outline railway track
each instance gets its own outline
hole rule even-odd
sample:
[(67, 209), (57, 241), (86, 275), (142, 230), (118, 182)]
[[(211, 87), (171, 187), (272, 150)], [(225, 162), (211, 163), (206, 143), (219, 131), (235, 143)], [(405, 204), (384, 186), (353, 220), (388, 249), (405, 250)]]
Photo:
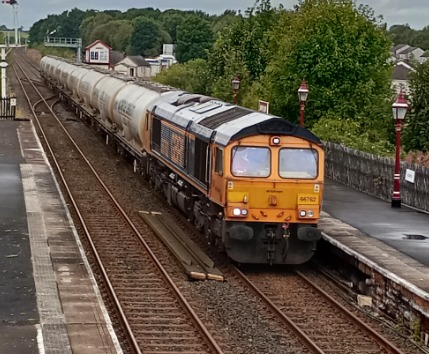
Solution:
[[(51, 94), (47, 96), (33, 84), (41, 79), (30, 77), (24, 68), (24, 64), (19, 56), (14, 56), (13, 68), (21, 86), (31, 106), (31, 110), (41, 132), (59, 174), (90, 245), (98, 267), (104, 278), (105, 286), (109, 291), (126, 335), (129, 351), (139, 353), (176, 352), (199, 353), (222, 353), (222, 350), (195, 313), (145, 240), (142, 234), (136, 227), (84, 155), (52, 108), (58, 102)], [(67, 155), (56, 153), (59, 151), (68, 151)]]
[[(250, 291), (253, 287), (237, 276), (223, 256), (218, 256), (227, 282), (189, 282), (167, 250), (139, 215), (139, 210), (157, 210), (169, 214), (172, 223), (188, 231), (199, 246), (207, 251), (186, 222), (179, 214), (166, 208), (148, 207), (147, 203), (157, 198), (152, 191), (139, 190), (140, 198), (135, 198), (134, 193), (127, 194), (120, 184), (130, 178), (119, 161), (102, 162), (100, 149), (88, 143), (88, 136), (81, 133), (84, 127), (69, 116), (61, 122), (71, 131), (76, 130), (78, 134), (70, 133), (84, 151), (96, 170), (102, 171), (105, 182), (139, 232), (156, 255), (162, 258), (161, 262), (174, 279), (183, 296), (189, 303), (198, 320), (192, 319), (172, 293), (171, 287), (161, 287), (163, 275), (142, 260), (150, 257), (141, 244), (135, 242), (134, 230), (127, 227), (115, 205), (94, 193), (102, 193), (99, 183), (94, 180), (89, 181), (90, 169), (81, 164), (77, 148), (67, 143), (68, 137), (59, 138), (58, 132), (59, 126), (53, 121), (49, 109), (43, 106), (40, 97), (34, 100), (34, 109), (46, 131), (44, 139), (50, 142), (57, 155), (64, 155), (58, 163), (58, 169), (65, 177), (65, 182), (82, 205), (83, 213), (88, 220), (88, 231), (99, 229), (99, 234), (94, 233), (94, 244), (99, 245), (109, 277), (113, 277), (119, 303), (135, 339), (138, 349), (132, 349), (130, 334), (121, 336), (127, 344), (125, 352), (158, 352), (209, 353), (216, 352), (198, 332), (196, 322), (206, 323), (206, 329), (225, 353), (323, 353), (362, 353), (365, 348), (370, 353), (397, 353), (379, 344), (338, 310), (330, 308), (327, 315), (317, 306), (321, 297), (300, 279), (283, 272), (277, 273), (271, 268), (264, 268), (263, 272), (245, 272), (259, 291)], [(39, 86), (40, 78), (24, 78), (23, 87), (34, 81), (54, 108), (59, 109), (57, 97), (52, 97), (52, 93)], [(282, 315), (267, 305), (264, 294), (282, 310)], [(296, 328), (283, 322), (286, 310)], [(124, 226), (117, 228), (106, 223), (106, 219), (112, 219)], [(296, 329), (300, 329), (316, 345), (309, 343)], [(77, 226), (84, 234), (86, 228)], [(160, 322), (143, 322), (147, 319)], [(407, 353), (419, 353), (405, 349)], [(17, 75), (23, 75), (17, 68)], [(321, 307), (328, 309), (328, 304)], [(28, 87), (29, 92), (35, 88)]]
[(262, 298), (267, 306), (281, 318), (283, 322), (295, 332), (307, 345), (313, 353), (405, 353), (369, 326), (320, 287), (309, 277), (299, 271), (292, 272), (286, 275), (282, 272), (278, 274), (254, 271), (241, 272), (237, 269), (240, 278)]

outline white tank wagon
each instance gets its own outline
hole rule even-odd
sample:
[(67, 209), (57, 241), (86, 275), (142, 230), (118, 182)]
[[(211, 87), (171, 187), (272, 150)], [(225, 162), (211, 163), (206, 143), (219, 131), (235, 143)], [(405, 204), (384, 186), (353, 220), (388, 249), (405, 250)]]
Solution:
[(60, 81), (65, 84), (64, 85), (64, 89), (73, 94), (73, 96), (74, 96), (72, 84), (72, 79), (75, 75), (74, 72), (80, 68), (76, 66), (71, 64), (66, 64), (68, 65), (58, 66), (57, 69), (59, 71)]
[(144, 139), (143, 134), (139, 134), (140, 130), (142, 133), (145, 124), (147, 109), (149, 105), (160, 97), (161, 93), (152, 90), (138, 84), (132, 83), (121, 88), (115, 97), (115, 99), (112, 113), (113, 121), (118, 130), (118, 134), (126, 140), (131, 145), (138, 149), (142, 148)]
[(54, 71), (55, 67), (60, 63), (54, 58), (45, 56), (45, 57), (42, 58), (40, 64), (41, 70), (48, 79), (53, 79)]
[(90, 68), (85, 67), (85, 74), (77, 71), (73, 74), (75, 74), (75, 78), (78, 82), (76, 93), (76, 95), (79, 101), (84, 103), (94, 114), (98, 114), (99, 112), (96, 108), (94, 103), (92, 99), (96, 85), (102, 80), (106, 78), (106, 74), (98, 71), (93, 70)]
[(93, 72), (88, 68), (87, 67), (82, 65), (76, 68), (71, 75), (69, 85), (70, 85), (70, 89), (74, 98), (80, 103), (84, 101), (82, 96), (79, 92), (79, 87), (81, 83), (82, 78), (86, 75), (87, 75)]
[(90, 92), (89, 90), (86, 95), (84, 93), (84, 100), (88, 100), (89, 106), (93, 108), (95, 112), (95, 114), (99, 116), (102, 123), (109, 129), (113, 131), (122, 130), (122, 125), (120, 121), (114, 123), (113, 116), (113, 109), (115, 102), (116, 95), (128, 84), (132, 82), (106, 74), (105, 77), (101, 78)]

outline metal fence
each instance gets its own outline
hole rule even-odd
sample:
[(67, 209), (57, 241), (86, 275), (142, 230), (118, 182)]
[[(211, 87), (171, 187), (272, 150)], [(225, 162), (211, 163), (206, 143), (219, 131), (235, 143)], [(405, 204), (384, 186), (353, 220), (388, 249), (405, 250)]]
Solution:
[(5, 98), (0, 98), (0, 120), (14, 120), (16, 117), (16, 98), (14, 97), (3, 97)]

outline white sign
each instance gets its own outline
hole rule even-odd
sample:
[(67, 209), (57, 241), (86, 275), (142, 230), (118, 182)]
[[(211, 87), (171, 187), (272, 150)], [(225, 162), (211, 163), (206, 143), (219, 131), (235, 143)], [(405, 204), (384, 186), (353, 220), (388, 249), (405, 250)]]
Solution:
[(259, 104), (258, 109), (260, 112), (268, 114), (269, 112), (269, 102), (259, 100)]
[(415, 171), (408, 169), (406, 169), (405, 180), (411, 183), (414, 183), (415, 179)]
[(9, 64), (5, 61), (1, 61), (0, 64), (0, 68), (6, 68), (8, 65)]
[(11, 106), (16, 106), (16, 98), (11, 98), (10, 103)]

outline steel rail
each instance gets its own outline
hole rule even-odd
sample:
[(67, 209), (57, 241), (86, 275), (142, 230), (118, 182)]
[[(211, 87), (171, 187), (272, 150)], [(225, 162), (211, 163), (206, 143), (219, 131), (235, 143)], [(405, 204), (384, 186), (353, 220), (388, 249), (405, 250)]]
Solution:
[(330, 295), (313, 282), (301, 272), (295, 269), (296, 274), (297, 274), (309, 285), (326, 299), (329, 303), (335, 307), (349, 318), (353, 322), (370, 335), (387, 350), (395, 354), (406, 354), (398, 348), (393, 344), (365, 323), (359, 318), (336, 300)]

